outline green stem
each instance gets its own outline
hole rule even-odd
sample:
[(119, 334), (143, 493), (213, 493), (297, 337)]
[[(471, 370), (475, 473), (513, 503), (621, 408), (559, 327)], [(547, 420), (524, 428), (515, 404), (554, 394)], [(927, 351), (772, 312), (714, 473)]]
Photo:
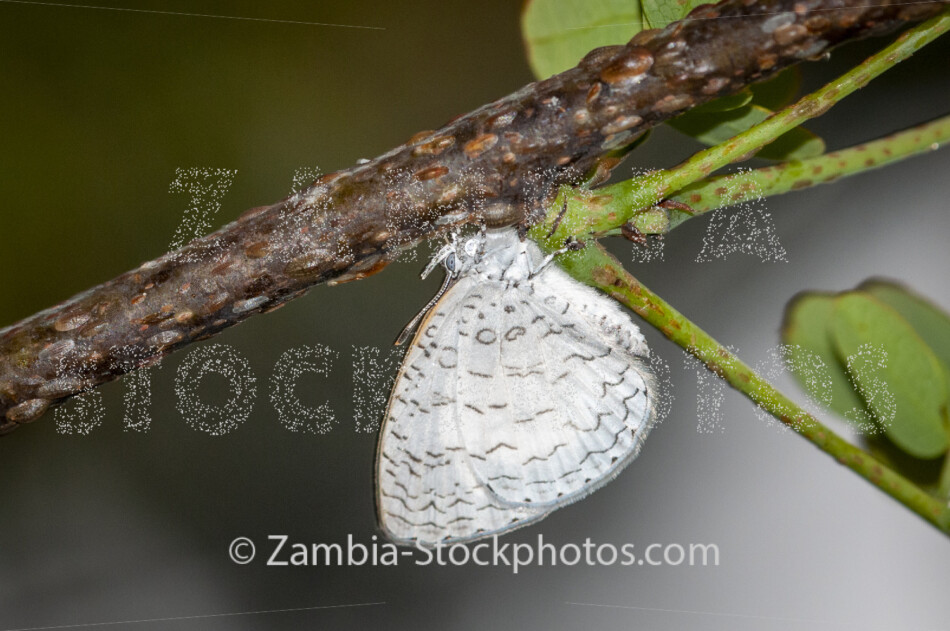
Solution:
[(581, 251), (562, 255), (557, 262), (572, 276), (607, 293), (636, 312), (670, 339), (702, 361), (708, 368), (769, 413), (846, 466), (944, 532), (950, 535), (950, 511), (946, 503), (928, 494), (904, 477), (862, 450), (840, 437), (775, 388), (721, 344), (632, 277), (621, 265), (598, 244)]
[[(808, 159), (793, 161), (773, 166), (704, 179), (687, 187), (670, 199), (688, 204), (696, 214), (757, 198), (780, 194), (813, 186), (881, 167), (912, 156), (935, 150), (950, 139), (950, 115), (871, 142)], [(670, 214), (667, 229), (672, 229), (691, 215), (673, 210)], [(650, 230), (649, 216), (635, 223), (644, 233)]]
[(758, 124), (725, 142), (697, 153), (673, 169), (657, 171), (594, 191), (564, 187), (553, 204), (559, 210), (566, 208), (555, 231), (551, 230), (556, 213), (549, 213), (548, 218), (533, 228), (532, 237), (545, 243), (548, 249), (554, 249), (569, 237), (592, 233), (605, 233), (619, 227), (630, 220), (638, 210), (651, 208), (660, 202), (720, 168), (754, 153), (786, 132), (811, 118), (821, 115), (842, 99), (906, 58), (950, 29), (950, 10), (905, 32), (888, 46), (845, 74)]
[(944, 500), (950, 502), (950, 456), (944, 456), (944, 459), (938, 483), (938, 493)]

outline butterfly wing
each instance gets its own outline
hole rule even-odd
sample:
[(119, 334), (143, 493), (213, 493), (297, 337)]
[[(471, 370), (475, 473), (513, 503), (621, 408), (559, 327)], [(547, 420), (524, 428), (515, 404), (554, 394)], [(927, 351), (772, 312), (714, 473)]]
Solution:
[(457, 393), (459, 357), (459, 330), (456, 324), (460, 316), (460, 298), (474, 292), (474, 280), (463, 276), (436, 304), (420, 325), (403, 361), (391, 395), (380, 433), (376, 464), (377, 510), (380, 526), (396, 542), (429, 544), (475, 539), (529, 523), (544, 516), (546, 511), (522, 505), (513, 505), (499, 500), (476, 476), (458, 430)]
[(461, 440), (469, 455), (476, 477), (501, 501), (512, 506), (529, 506), (549, 511), (583, 497), (612, 479), (639, 451), (652, 422), (652, 373), (648, 365), (646, 343), (629, 317), (612, 300), (574, 281), (553, 265), (531, 281), (485, 298), (486, 289), (470, 292), (462, 304), (459, 344), (457, 399)]

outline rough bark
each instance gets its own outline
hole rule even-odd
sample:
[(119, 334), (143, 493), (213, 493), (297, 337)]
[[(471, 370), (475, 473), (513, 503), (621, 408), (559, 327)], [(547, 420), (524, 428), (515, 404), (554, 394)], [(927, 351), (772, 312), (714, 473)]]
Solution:
[(317, 284), (353, 281), (378, 272), (402, 250), (453, 227), (473, 221), (495, 227), (526, 221), (561, 184), (606, 176), (617, 163), (616, 154), (644, 131), (701, 103), (735, 92), (802, 60), (817, 58), (839, 43), (888, 31), (908, 22), (934, 16), (949, 0), (907, 4), (856, 0), (731, 0), (695, 9), (687, 19), (662, 29), (638, 33), (627, 45), (593, 50), (574, 68), (459, 117), (438, 130), (419, 133), (403, 145), (367, 163), (324, 176), (307, 189), (271, 206), (253, 209), (216, 232), (0, 331), (0, 434), (38, 418), (52, 405), (136, 368), (156, 362), (169, 352), (210, 336), (257, 313), (272, 311)]

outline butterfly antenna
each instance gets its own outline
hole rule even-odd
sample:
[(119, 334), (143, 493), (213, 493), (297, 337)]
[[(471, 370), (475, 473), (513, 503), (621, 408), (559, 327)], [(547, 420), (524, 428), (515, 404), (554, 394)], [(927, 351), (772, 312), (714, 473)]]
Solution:
[(400, 334), (393, 345), (398, 346), (403, 345), (411, 335), (418, 324), (428, 311), (433, 308), (444, 294), (449, 288), (456, 278), (455, 273), (447, 272), (445, 279), (439, 291), (407, 325)]

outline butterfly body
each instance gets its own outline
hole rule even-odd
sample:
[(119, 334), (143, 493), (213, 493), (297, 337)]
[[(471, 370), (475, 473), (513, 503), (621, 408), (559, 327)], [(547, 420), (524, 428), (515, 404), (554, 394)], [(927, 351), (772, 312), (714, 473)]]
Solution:
[(427, 544), (473, 540), (524, 526), (592, 492), (610, 480), (637, 454), (653, 421), (653, 379), (646, 344), (635, 324), (612, 300), (575, 281), (548, 261), (533, 242), (520, 240), (515, 229), (490, 230), (440, 254), (455, 280), (423, 319), (402, 363), (383, 423), (377, 455), (377, 511), (382, 528), (395, 542)]

